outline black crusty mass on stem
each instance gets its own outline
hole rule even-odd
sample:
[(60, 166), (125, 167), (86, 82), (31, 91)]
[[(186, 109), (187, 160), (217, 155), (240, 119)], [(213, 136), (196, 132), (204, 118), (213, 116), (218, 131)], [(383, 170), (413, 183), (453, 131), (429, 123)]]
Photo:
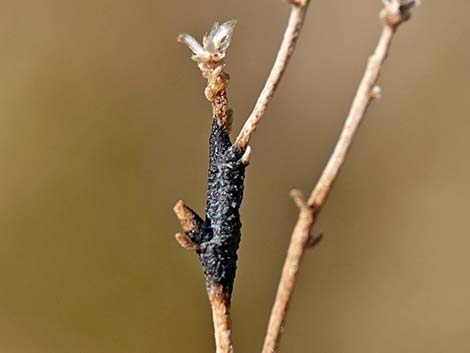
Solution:
[(209, 159), (208, 182), (206, 205), (206, 217), (204, 221), (197, 216), (195, 220), (195, 228), (187, 235), (200, 247), (197, 251), (203, 269), (208, 291), (214, 286), (221, 286), (225, 293), (231, 294), (236, 270), (237, 255), (241, 234), (241, 226), (239, 210), (242, 201), (244, 185), (244, 180), (246, 164), (242, 160), (244, 151), (232, 144), (227, 131), (219, 125), (217, 118), (213, 116), (212, 125), (209, 141)]

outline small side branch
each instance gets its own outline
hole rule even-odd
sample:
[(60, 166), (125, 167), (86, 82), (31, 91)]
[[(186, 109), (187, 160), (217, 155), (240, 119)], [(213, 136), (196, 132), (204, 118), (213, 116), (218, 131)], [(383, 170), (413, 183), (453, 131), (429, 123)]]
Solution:
[(301, 263), (305, 252), (318, 237), (312, 237), (312, 230), (316, 219), (336, 179), (362, 120), (372, 100), (377, 97), (379, 90), (376, 84), (378, 80), (382, 66), (387, 56), (393, 37), (399, 25), (410, 17), (409, 10), (416, 5), (416, 1), (383, 0), (385, 7), (381, 14), (384, 24), (380, 38), (374, 53), (369, 60), (343, 128), (334, 150), (316, 185), (307, 201), (298, 191), (292, 193), (295, 202), (299, 209), (299, 216), (291, 236), (291, 240), (283, 267), (278, 289), (272, 310), (263, 347), (262, 353), (276, 353), (279, 347), (283, 329), (286, 320), (289, 304), (292, 297)]
[(183, 231), (189, 233), (202, 226), (203, 222), (202, 220), (193, 210), (186, 206), (184, 202), (181, 200), (176, 203), (173, 209), (175, 214), (179, 221)]
[(241, 130), (234, 144), (242, 149), (246, 148), (275, 92), (292, 55), (302, 28), (310, 0), (291, 0), (292, 7), (289, 19), (280, 48), (271, 71), (252, 111)]
[(184, 233), (177, 233), (175, 237), (179, 244), (185, 249), (195, 251), (199, 249), (199, 245), (201, 241), (202, 237), (203, 227), (204, 221), (193, 210), (186, 206), (182, 200), (181, 200), (176, 203), (173, 209), (179, 221), (181, 226)]

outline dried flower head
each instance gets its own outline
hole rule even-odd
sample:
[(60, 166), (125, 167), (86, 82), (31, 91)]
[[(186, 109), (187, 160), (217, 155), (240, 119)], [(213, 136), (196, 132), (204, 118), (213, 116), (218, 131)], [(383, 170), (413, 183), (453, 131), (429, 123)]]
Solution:
[(401, 23), (408, 20), (411, 16), (410, 11), (413, 8), (420, 5), (420, 0), (381, 0), (385, 7), (381, 13), (381, 18), (392, 28), (396, 28)]
[(193, 53), (192, 59), (199, 63), (208, 63), (212, 62), (215, 63), (220, 61), (225, 57), (226, 51), (230, 44), (234, 28), (237, 22), (236, 20), (230, 20), (219, 25), (219, 23), (215, 22), (208, 33), (203, 36), (202, 46), (194, 37), (186, 33), (180, 34), (177, 39), (180, 42), (184, 43), (190, 48)]
[(393, 13), (398, 14), (402, 12), (407, 11), (412, 8), (417, 6), (420, 5), (420, 0), (382, 0), (382, 2), (387, 10)]

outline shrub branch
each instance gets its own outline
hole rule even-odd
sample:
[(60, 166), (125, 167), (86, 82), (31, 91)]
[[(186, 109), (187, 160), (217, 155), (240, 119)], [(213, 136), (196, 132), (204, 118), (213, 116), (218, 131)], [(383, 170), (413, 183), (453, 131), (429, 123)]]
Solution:
[[(252, 111), (234, 142), (229, 137), (232, 119), (232, 112), (228, 105), (227, 88), (230, 78), (225, 69), (224, 57), (229, 46), (236, 20), (220, 24), (216, 22), (203, 38), (202, 44), (185, 32), (178, 36), (178, 40), (186, 44), (193, 52), (192, 59), (196, 61), (203, 77), (207, 80), (205, 95), (212, 106), (212, 124), (209, 142), (209, 163), (205, 218), (201, 218), (197, 213), (180, 201), (173, 208), (183, 230), (175, 236), (182, 247), (197, 253), (203, 270), (209, 301), (211, 305), (217, 353), (233, 353), (230, 312), (231, 297), (237, 264), (237, 252), (241, 235), (240, 208), (243, 196), (245, 169), (249, 162), (251, 150), (248, 144), (276, 90), (295, 48), (310, 0), (289, 0), (292, 7), (284, 36), (271, 71)], [(299, 216), (292, 234), (279, 285), (269, 322), (262, 353), (274, 353), (278, 350), (289, 304), (292, 297), (302, 259), (306, 249), (315, 247), (323, 236), (313, 236), (312, 231), (317, 217), (340, 170), (358, 128), (371, 101), (379, 96), (380, 90), (376, 85), (383, 63), (387, 56), (394, 35), (399, 25), (410, 18), (409, 10), (418, 3), (412, 0), (383, 0), (384, 10), (380, 13), (384, 23), (383, 30), (375, 51), (370, 58), (343, 128), (334, 150), (308, 200), (297, 190), (291, 191), (291, 195), (299, 210)]]
[(299, 209), (299, 216), (292, 233), (275, 300), (272, 310), (264, 343), (262, 353), (274, 353), (278, 351), (283, 330), (286, 320), (288, 309), (294, 290), (302, 260), (306, 249), (317, 243), (312, 233), (313, 228), (318, 215), (335, 181), (347, 155), (357, 131), (372, 100), (378, 97), (380, 90), (376, 84), (379, 78), (383, 63), (387, 57), (394, 35), (399, 25), (410, 18), (409, 10), (416, 5), (415, 1), (410, 2), (384, 1), (385, 7), (381, 13), (381, 17), (384, 23), (382, 32), (375, 50), (370, 57), (339, 138), (333, 152), (307, 201), (299, 190), (292, 191), (291, 195)]

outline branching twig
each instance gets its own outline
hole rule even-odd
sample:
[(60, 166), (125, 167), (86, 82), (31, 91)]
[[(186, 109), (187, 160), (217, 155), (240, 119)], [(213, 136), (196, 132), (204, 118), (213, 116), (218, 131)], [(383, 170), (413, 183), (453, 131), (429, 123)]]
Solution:
[(386, 58), (394, 35), (397, 28), (401, 23), (409, 18), (409, 10), (416, 5), (415, 1), (384, 0), (385, 8), (381, 14), (384, 24), (382, 33), (374, 53), (369, 59), (364, 75), (359, 86), (344, 126), (335, 148), (325, 168), (307, 202), (299, 191), (293, 191), (291, 195), (299, 209), (299, 216), (292, 234), (274, 304), (272, 310), (264, 343), (262, 353), (274, 353), (278, 350), (283, 329), (286, 319), (289, 304), (292, 297), (302, 259), (306, 249), (311, 247), (312, 242), (316, 243), (315, 238), (312, 239), (312, 230), (316, 219), (340, 170), (358, 128), (371, 101), (376, 98), (380, 91), (376, 84), (379, 77), (382, 65)]
[[(224, 59), (236, 21), (228, 21), (220, 25), (216, 22), (203, 39), (202, 46), (189, 34), (181, 34), (177, 40), (186, 43), (193, 53), (192, 59), (196, 61), (203, 77), (207, 80), (205, 95), (212, 105), (213, 120), (209, 142), (209, 168), (206, 207), (204, 220), (180, 200), (174, 209), (184, 232), (176, 234), (177, 241), (185, 248), (198, 254), (204, 273), (209, 300), (211, 304), (217, 353), (233, 353), (231, 334), (230, 304), (236, 265), (241, 226), (239, 212), (243, 194), (244, 174), (250, 158), (250, 148), (248, 144), (276, 89), (295, 47), (305, 16), (309, 0), (290, 0), (292, 8), (285, 34), (270, 74), (253, 110), (233, 144), (229, 137), (232, 115), (228, 106), (226, 90), (230, 77), (224, 70), (225, 66)], [(336, 178), (357, 129), (371, 100), (379, 94), (379, 89), (375, 85), (397, 26), (409, 18), (409, 10), (416, 5), (417, 0), (382, 0), (386, 6), (382, 16), (385, 25), (376, 50), (370, 59), (343, 129), (333, 153), (308, 200), (297, 190), (290, 193), (300, 211), (298, 220), (293, 232), (271, 316), (262, 353), (273, 353), (277, 351), (290, 300), (293, 292), (299, 268), (305, 249), (315, 246), (322, 237), (311, 235), (315, 220)]]
[(191, 35), (184, 33), (178, 36), (178, 40), (186, 44), (193, 51), (192, 59), (196, 61), (203, 76), (207, 81), (205, 92), (206, 98), (212, 103), (213, 123), (210, 141), (209, 171), (206, 210), (206, 220), (204, 221), (181, 201), (176, 204), (174, 210), (180, 222), (184, 232), (176, 234), (176, 239), (184, 248), (198, 252), (204, 272), (209, 300), (211, 304), (217, 353), (233, 353), (231, 335), (230, 304), (233, 281), (235, 274), (238, 244), (240, 239), (240, 230), (239, 211), (243, 190), (244, 169), (248, 165), (251, 152), (248, 142), (274, 93), (293, 51), (303, 23), (309, 0), (292, 0), (292, 9), (288, 24), (275, 62), (267, 81), (255, 106), (233, 146), (228, 137), (231, 125), (232, 115), (227, 102), (226, 88), (230, 77), (224, 70), (224, 59), (236, 21), (229, 21), (222, 24), (215, 23), (209, 32), (204, 35), (202, 46)]

